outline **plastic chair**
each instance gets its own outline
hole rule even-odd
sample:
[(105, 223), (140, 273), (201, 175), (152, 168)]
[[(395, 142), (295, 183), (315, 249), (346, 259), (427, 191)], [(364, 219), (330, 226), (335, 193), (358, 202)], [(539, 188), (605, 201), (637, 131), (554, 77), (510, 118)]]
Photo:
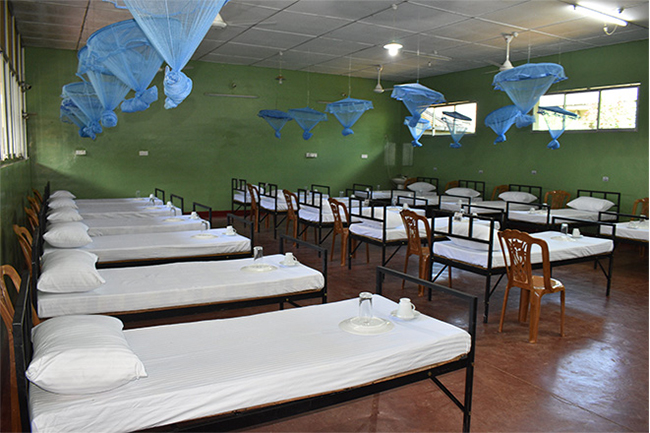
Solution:
[[(13, 266), (9, 265), (2, 265), (0, 268), (0, 289), (2, 292), (2, 296), (11, 301), (11, 296), (9, 292), (8, 288), (6, 284), (6, 276), (12, 281), (16, 295), (20, 292), (21, 284), (22, 280), (19, 274)], [(34, 308), (32, 306), (32, 321), (34, 326), (40, 323), (40, 320)], [(11, 314), (13, 317), (13, 306), (11, 306)]]
[(33, 188), (32, 190), (35, 198), (36, 198), (38, 202), (42, 204), (43, 202), (43, 198), (41, 194), (37, 189)]
[(453, 181), (449, 181), (445, 186), (445, 191), (449, 190), (447, 189), (455, 188), (459, 186), (459, 181), (457, 180)]
[(505, 185), (499, 185), (495, 187), (492, 194), (491, 201), (499, 200), (498, 199), (498, 198), (501, 193), (509, 191), (509, 185), (503, 184)]
[(247, 182), (247, 188), (249, 192), (250, 196), (250, 201), (251, 217), (253, 221), (254, 227), (255, 232), (259, 232), (259, 192), (256, 187)]
[(287, 217), (286, 234), (290, 233), (289, 232), (289, 226), (292, 225), (292, 234), (295, 239), (298, 235), (298, 227), (299, 223), (298, 218), (298, 211), (299, 207), (297, 195), (287, 189), (283, 189), (283, 192), (287, 206)]
[(565, 208), (569, 200), (571, 195), (567, 192), (562, 190), (554, 190), (546, 192), (544, 199), (544, 203), (550, 205), (551, 209), (558, 209)]
[(648, 216), (649, 208), (649, 198), (647, 197), (645, 198), (634, 200), (632, 212), (633, 215), (637, 215), (637, 210), (640, 204), (640, 210), (639, 214), (642, 215)]
[(13, 229), (16, 234), (18, 238), (19, 243), (24, 256), (26, 265), (31, 275), (31, 258), (33, 238), (28, 229), (14, 224)]
[(28, 196), (27, 199), (30, 203), (35, 212), (38, 214), (40, 211), (41, 206), (37, 199), (33, 198), (35, 197)]
[(0, 290), (0, 315), (6, 328), (7, 341), (9, 352), (9, 370), (10, 386), (9, 391), (11, 431), (16, 432), (22, 431), (20, 417), (20, 410), (18, 400), (18, 390), (15, 366), (15, 357), (12, 324), (14, 313), (14, 308), (4, 284), (4, 274), (2, 280), (2, 290)]
[[(332, 244), (330, 261), (333, 261), (336, 236), (340, 234), (341, 236), (341, 266), (345, 266), (345, 253), (349, 236), (349, 228), (350, 216), (345, 204), (331, 197), (328, 200), (333, 213), (334, 223), (332, 233)], [(366, 242), (366, 250), (367, 262), (369, 262), (369, 248)], [(353, 240), (353, 249), (356, 249), (356, 241)], [(345, 217), (345, 223), (341, 214), (342, 212)]]
[[(418, 278), (429, 281), (431, 278), (431, 266), (432, 264), (430, 251), (431, 231), (429, 223), (427, 218), (416, 213), (408, 209), (403, 209), (400, 213), (406, 232), (408, 241), (407, 245), (404, 269), (404, 273), (408, 273), (407, 272), (410, 255), (417, 255), (419, 258), (419, 265)], [(426, 245), (423, 245), (422, 239), (420, 235), (420, 228), (421, 224), (424, 228), (426, 233)], [(419, 285), (418, 288), (418, 296), (424, 296), (424, 286)], [(402, 284), (403, 291), (405, 281), (403, 279)]]
[[(565, 287), (560, 281), (551, 277), (551, 272), (548, 247), (547, 243), (543, 240), (532, 237), (527, 233), (510, 229), (498, 233), (500, 245), (505, 258), (508, 281), (505, 292), (499, 327), (499, 332), (502, 332), (509, 292), (512, 287), (519, 287), (522, 291), (520, 300), (519, 321), (525, 322), (529, 306), (530, 308), (529, 342), (536, 344), (541, 310), (541, 299), (544, 294), (560, 292), (561, 300), (560, 335), (564, 337)], [(532, 274), (531, 251), (534, 245), (538, 245), (542, 253), (542, 276)]]

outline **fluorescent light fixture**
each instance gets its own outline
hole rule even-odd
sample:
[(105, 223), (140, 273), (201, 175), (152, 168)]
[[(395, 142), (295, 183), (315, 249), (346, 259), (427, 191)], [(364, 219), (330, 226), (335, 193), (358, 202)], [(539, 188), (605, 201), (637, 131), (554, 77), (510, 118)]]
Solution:
[(383, 46), (384, 49), (388, 50), (389, 55), (394, 56), (396, 56), (403, 47), (400, 43), (392, 42)]
[(586, 16), (598, 19), (606, 23), (614, 24), (620, 26), (627, 26), (628, 22), (622, 19), (613, 16), (603, 12), (598, 11), (582, 6), (578, 5), (574, 5), (574, 10)]

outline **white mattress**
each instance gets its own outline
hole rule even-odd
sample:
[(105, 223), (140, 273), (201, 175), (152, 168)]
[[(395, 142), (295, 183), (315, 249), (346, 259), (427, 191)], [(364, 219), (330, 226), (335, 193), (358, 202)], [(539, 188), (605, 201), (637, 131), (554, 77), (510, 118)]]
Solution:
[(245, 203), (250, 204), (251, 202), (251, 197), (249, 192), (243, 193), (245, 192), (240, 191), (236, 191), (233, 195), (233, 201), (240, 203)]
[[(463, 206), (463, 211), (471, 213), (482, 214), (490, 213), (494, 213), (494, 211), (506, 211), (507, 206), (507, 202), (502, 200), (488, 201), (480, 201), (476, 202), (472, 199), (472, 204), (470, 205)], [(510, 203), (509, 210), (513, 210), (528, 211), (531, 207), (531, 205), (516, 203)], [(472, 206), (475, 204), (476, 206)]]
[(89, 227), (88, 234), (92, 237), (99, 236), (142, 233), (158, 233), (162, 232), (200, 230), (202, 226), (203, 219), (193, 219), (188, 215), (175, 217), (171, 216), (135, 217), (113, 218), (95, 218), (82, 221)]
[[(547, 242), (549, 250), (549, 258), (551, 262), (580, 258), (611, 252), (613, 248), (612, 240), (593, 237), (584, 237), (576, 239), (554, 231), (546, 231), (530, 235)], [(488, 262), (488, 251), (468, 248), (459, 246), (450, 241), (434, 242), (434, 254), (450, 259), (483, 268), (487, 268)], [(501, 268), (505, 266), (503, 254), (500, 248), (492, 252), (492, 268)], [(541, 250), (536, 244), (532, 250), (532, 263), (542, 263)]]
[[(250, 251), (251, 247), (249, 239), (240, 235), (229, 236), (225, 234), (225, 229), (220, 228), (206, 231), (188, 231), (153, 233), (145, 233), (99, 236), (93, 238), (93, 242), (79, 249), (96, 254), (98, 258), (98, 263), (121, 261), (201, 256), (220, 255)], [(45, 243), (44, 252), (57, 249)], [(213, 235), (213, 238), (202, 238), (203, 235)]]
[[(374, 239), (381, 242), (383, 238), (383, 227), (375, 222), (366, 220), (365, 222), (357, 223), (350, 225), (350, 232), (356, 235)], [(406, 240), (407, 238), (406, 230), (403, 225), (399, 225), (398, 227), (386, 229), (386, 241)], [(443, 231), (447, 229), (449, 219), (445, 217), (440, 217), (435, 219), (435, 230), (441, 230)], [(426, 238), (426, 229), (422, 223), (419, 224), (420, 238)], [(433, 220), (429, 219), (429, 225), (432, 231), (433, 229), (431, 226)]]
[(80, 214), (84, 220), (102, 218), (148, 218), (154, 216), (169, 217), (182, 215), (182, 210), (174, 205), (173, 210), (165, 205), (160, 205), (152, 206), (148, 206), (132, 207), (129, 211), (127, 208), (105, 207), (94, 207), (90, 210), (79, 209)]
[(462, 329), (423, 315), (410, 322), (396, 320), (389, 315), (398, 305), (378, 295), (373, 295), (373, 309), (375, 316), (394, 321), (395, 328), (381, 335), (366, 336), (347, 333), (337, 326), (342, 321), (358, 314), (358, 303), (356, 299), (235, 318), (126, 330), (124, 334), (130, 346), (144, 364), (148, 376), (111, 391), (85, 396), (57, 395), (30, 385), (30, 407), (32, 432), (119, 432), (143, 429), (321, 393), (352, 387), (454, 359), (468, 352), (471, 344), (470, 335)]
[(324, 285), (324, 278), (321, 272), (300, 264), (292, 267), (284, 267), (278, 264), (283, 260), (283, 255), (273, 255), (264, 258), (265, 262), (277, 266), (275, 270), (268, 272), (248, 272), (240, 269), (244, 266), (252, 264), (253, 258), (204, 262), (189, 262), (137, 267), (106, 269), (97, 270), (107, 282), (95, 290), (81, 293), (50, 293), (38, 292), (38, 313), (40, 317), (50, 317), (62, 315), (121, 312), (230, 301), (266, 297), (281, 294), (321, 289)]
[[(649, 241), (649, 225), (648, 220), (644, 220), (637, 225), (626, 222), (616, 223), (616, 237), (647, 242)], [(600, 234), (612, 236), (612, 227), (607, 225), (600, 226)]]
[(260, 198), (260, 207), (266, 210), (281, 212), (287, 211), (287, 204), (283, 194), (280, 190), (277, 197), (277, 210), (276, 207), (276, 201), (274, 197), (267, 196), (261, 195)]
[[(469, 199), (461, 197), (441, 195), (440, 198), (440, 209), (448, 211), (461, 211), (462, 205), (469, 203)], [(481, 204), (483, 200), (479, 197), (477, 198), (472, 198), (471, 203), (477, 204)]]
[(75, 199), (75, 203), (79, 206), (107, 206), (111, 205), (116, 206), (127, 206), (131, 205), (136, 206), (141, 206), (143, 203), (147, 205), (161, 205), (163, 204), (162, 200), (158, 198), (154, 198), (152, 203), (150, 197), (143, 197), (137, 198), (118, 198), (96, 199)]
[[(563, 209), (556, 209), (550, 210), (550, 217), (548, 217), (548, 210), (522, 211), (512, 211), (508, 212), (508, 218), (512, 220), (521, 221), (538, 224), (553, 224), (553, 217), (564, 217), (592, 222), (598, 221), (599, 213), (595, 212), (579, 210), (568, 208)], [(613, 220), (617, 217), (613, 215), (603, 214), (603, 220)], [(558, 221), (557, 224), (562, 223), (562, 221)], [(572, 221), (567, 221), (565, 222), (569, 223)]]
[[(299, 219), (311, 222), (332, 223), (334, 222), (334, 218), (330, 207), (328, 203), (326, 208), (324, 204), (321, 212), (320, 208), (303, 205), (299, 208), (298, 215)], [(346, 220), (345, 215), (340, 215), (343, 222)]]

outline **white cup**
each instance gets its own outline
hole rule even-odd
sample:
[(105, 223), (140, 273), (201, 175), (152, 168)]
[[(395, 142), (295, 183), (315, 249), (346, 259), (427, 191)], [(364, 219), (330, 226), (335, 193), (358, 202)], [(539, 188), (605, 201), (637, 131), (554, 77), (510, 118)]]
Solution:
[(199, 219), (199, 217), (197, 213), (198, 212), (193, 211), (191, 214), (190, 218), (193, 219)]
[(575, 238), (579, 238), (581, 235), (579, 228), (574, 228), (572, 232), (572, 236)]
[(231, 225), (230, 225), (226, 227), (226, 234), (229, 235), (235, 235), (237, 232), (235, 228)]
[(294, 253), (288, 252), (286, 253), (285, 254), (284, 263), (288, 265), (293, 265), (298, 263), (298, 261), (293, 254)]
[(397, 308), (396, 316), (403, 319), (411, 319), (415, 317), (415, 305), (412, 304), (409, 298), (401, 298)]

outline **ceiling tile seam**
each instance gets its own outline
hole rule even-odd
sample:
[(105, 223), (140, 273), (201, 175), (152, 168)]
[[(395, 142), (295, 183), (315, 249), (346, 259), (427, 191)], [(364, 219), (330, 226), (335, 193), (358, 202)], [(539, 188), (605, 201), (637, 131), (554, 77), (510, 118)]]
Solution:
[(87, 2), (83, 17), (78, 39), (76, 43), (76, 50), (79, 50), (83, 35), (90, 6), (91, 0), (87, 0)]

